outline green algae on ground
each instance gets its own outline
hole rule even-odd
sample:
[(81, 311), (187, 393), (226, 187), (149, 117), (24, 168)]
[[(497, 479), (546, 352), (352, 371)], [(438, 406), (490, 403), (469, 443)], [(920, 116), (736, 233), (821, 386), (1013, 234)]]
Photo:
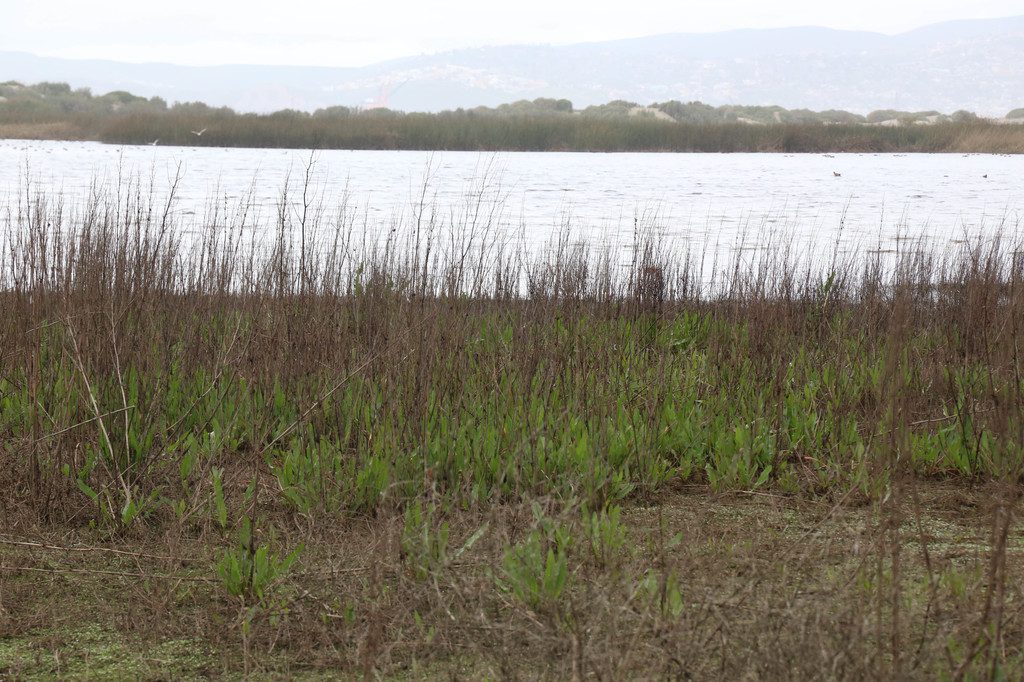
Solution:
[(173, 639), (155, 643), (147, 642), (138, 637), (126, 636), (107, 626), (94, 622), (85, 622), (53, 629), (34, 630), (15, 637), (0, 639), (0, 678), (28, 680), (61, 679), (149, 679), (204, 680), (221, 667), (204, 643), (195, 640)]

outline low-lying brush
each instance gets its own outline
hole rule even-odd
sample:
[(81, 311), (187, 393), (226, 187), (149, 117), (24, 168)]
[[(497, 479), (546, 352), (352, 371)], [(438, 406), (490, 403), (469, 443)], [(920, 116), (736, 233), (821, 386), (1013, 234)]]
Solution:
[[(177, 102), (170, 106), (161, 97), (143, 98), (121, 90), (95, 96), (86, 87), (74, 90), (66, 83), (41, 83), (27, 86), (13, 81), (0, 84), (0, 139), (94, 140), (114, 144), (313, 149), (628, 152), (937, 153), (1024, 153), (1024, 126), (1003, 124), (963, 111), (952, 112), (879, 110), (864, 116), (842, 111), (789, 110), (776, 106), (711, 105), (670, 101), (642, 107), (620, 99), (574, 112), (571, 101), (542, 98), (487, 108), (426, 113), (334, 106), (311, 113), (289, 109), (267, 114), (239, 113), (227, 107), (215, 108), (199, 102)], [(1016, 110), (1009, 113), (1003, 123), (1017, 122)]]
[[(389, 238), (367, 233), (342, 210), (335, 218), (284, 198), (275, 225), (254, 224), (249, 210), (210, 216), (196, 237), (138, 190), (124, 189), (73, 207), (45, 195), (17, 199), (4, 210), (0, 280), (0, 418), (4, 527), (0, 598), (5, 637), (60, 637), (54, 603), (72, 609), (116, 599), (96, 616), (116, 633), (173, 640), (199, 633), (213, 653), (188, 675), (213, 670), (328, 670), (349, 675), (576, 678), (756, 677), (1011, 677), (1021, 672), (1016, 504), (1020, 496), (1023, 385), (1018, 354), (1024, 308), (1021, 249), (1011, 233), (981, 235), (946, 250), (922, 242), (888, 260), (872, 255), (811, 262), (764, 244), (759, 267), (724, 266), (702, 276), (703, 254), (675, 253), (652, 224), (641, 229), (626, 259), (564, 237), (543, 253), (501, 238), (490, 225), (444, 222), (445, 211), (421, 210)], [(0, 670), (35, 670), (17, 656), (0, 660)], [(957, 519), (968, 503), (986, 511)], [(989, 542), (975, 536), (990, 518)]]

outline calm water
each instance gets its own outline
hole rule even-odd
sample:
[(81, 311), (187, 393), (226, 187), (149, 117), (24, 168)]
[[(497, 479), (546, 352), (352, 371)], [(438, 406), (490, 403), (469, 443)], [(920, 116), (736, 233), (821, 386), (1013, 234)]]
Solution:
[(835, 154), (828, 155), (736, 154), (632, 154), (319, 151), (132, 146), (8, 140), (0, 142), (0, 193), (8, 202), (27, 191), (62, 192), (68, 204), (83, 200), (93, 186), (115, 187), (123, 177), (138, 177), (159, 196), (166, 196), (176, 172), (181, 174), (173, 209), (185, 225), (200, 224), (211, 203), (237, 204), (250, 194), (265, 222), (273, 222), (285, 187), (298, 202), (308, 168), (315, 200), (330, 215), (343, 203), (373, 230), (409, 222), (422, 204), (446, 220), (465, 223), (469, 214), (483, 212), (502, 233), (522, 235), (530, 245), (541, 245), (568, 225), (576, 238), (611, 245), (631, 243), (635, 224), (652, 226), (683, 247), (736, 251), (737, 243), (748, 247), (769, 234), (793, 239), (796, 244), (833, 247), (838, 237), (842, 250), (892, 249), (898, 237), (926, 235), (941, 243), (1002, 228), (1015, 237), (1024, 216), (1024, 156), (996, 155)]

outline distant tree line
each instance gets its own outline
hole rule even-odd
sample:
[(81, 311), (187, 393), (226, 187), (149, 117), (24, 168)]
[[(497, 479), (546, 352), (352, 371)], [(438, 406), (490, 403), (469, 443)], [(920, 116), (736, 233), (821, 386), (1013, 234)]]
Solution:
[[(788, 110), (778, 106), (712, 106), (704, 103), (671, 101), (643, 106), (623, 99), (577, 110), (568, 99), (540, 98), (489, 107), (450, 110), (434, 114), (335, 106), (309, 112), (287, 109), (268, 114), (238, 113), (227, 107), (212, 107), (200, 102), (168, 103), (160, 97), (142, 98), (120, 90), (96, 96), (87, 88), (73, 89), (65, 83), (41, 83), (30, 86), (10, 81), (0, 84), (0, 138), (20, 138), (97, 140), (109, 143), (298, 148), (568, 151), (820, 152), (855, 151), (978, 151), (1024, 153), (1024, 126), (995, 124), (964, 110), (947, 115), (934, 111), (912, 112), (882, 109), (863, 116), (843, 111)], [(1009, 112), (1006, 118), (1024, 121), (1023, 107)]]

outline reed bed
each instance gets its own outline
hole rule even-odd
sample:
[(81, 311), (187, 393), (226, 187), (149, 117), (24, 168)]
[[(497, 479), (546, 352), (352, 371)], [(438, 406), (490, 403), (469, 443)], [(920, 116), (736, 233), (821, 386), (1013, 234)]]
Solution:
[[(325, 210), (310, 187), (284, 192), (276, 215), (265, 219), (244, 202), (227, 211), (214, 200), (203, 220), (187, 225), (142, 182), (129, 180), (73, 206), (43, 193), (13, 197), (0, 215), (0, 418), (4, 527), (0, 598), (7, 638), (43, 631), (55, 608), (114, 601), (102, 623), (124, 636), (176, 641), (196, 634), (212, 654), (198, 668), (227, 674), (302, 669), (355, 676), (603, 678), (785, 677), (1011, 677), (1021, 672), (1019, 537), (1014, 516), (1021, 490), (1022, 384), (1019, 353), (1024, 296), (1018, 225), (945, 246), (919, 241), (898, 253), (804, 258), (781, 241), (761, 245), (760, 257), (705, 266), (705, 255), (672, 247), (655, 224), (638, 224), (634, 244), (624, 252), (576, 241), (566, 229), (539, 251), (500, 233), (488, 215), (422, 202), (401, 222), (375, 232), (350, 210)], [(958, 560), (961, 543), (930, 516), (954, 517), (964, 503), (985, 509), (972, 561)], [(70, 537), (101, 560), (72, 559)], [(765, 509), (728, 499), (770, 499)], [(185, 675), (175, 667), (140, 674)]]
[[(602, 118), (585, 114), (486, 116), (470, 112), (433, 114), (372, 111), (342, 118), (315, 117), (301, 112), (280, 112), (268, 115), (166, 113), (136, 113), (116, 117), (92, 128), (86, 138), (114, 144), (148, 144), (158, 139), (161, 144), (189, 146), (396, 150), (729, 153), (752, 152), (805, 153), (853, 152), (864, 153), (1024, 153), (1024, 126), (1002, 125), (984, 120), (963, 121), (893, 127), (855, 123), (790, 122), (760, 125), (731, 121), (697, 122), (635, 117)], [(193, 131), (206, 130), (202, 136), (193, 135)]]

